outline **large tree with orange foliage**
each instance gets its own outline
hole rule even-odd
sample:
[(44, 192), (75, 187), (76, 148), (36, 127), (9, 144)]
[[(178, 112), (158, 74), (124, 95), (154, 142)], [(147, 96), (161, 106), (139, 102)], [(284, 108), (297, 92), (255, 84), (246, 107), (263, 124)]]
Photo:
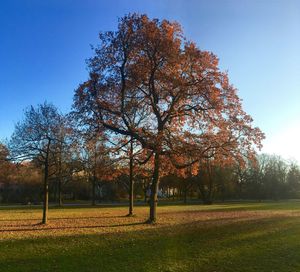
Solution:
[(185, 167), (186, 163), (179, 163), (178, 158), (181, 153), (192, 152), (194, 158), (189, 164), (193, 163), (213, 149), (226, 154), (242, 158), (237, 150), (241, 148), (249, 152), (253, 152), (253, 145), (260, 145), (263, 135), (258, 128), (253, 128), (251, 117), (244, 112), (239, 98), (234, 87), (230, 85), (227, 74), (218, 69), (218, 58), (210, 52), (200, 50), (193, 42), (186, 40), (179, 24), (165, 20), (150, 19), (145, 15), (131, 14), (120, 19), (117, 31), (100, 33), (100, 43), (95, 49), (95, 54), (88, 62), (88, 67), (90, 72), (89, 79), (78, 87), (75, 94), (74, 106), (85, 123), (90, 125), (97, 129), (105, 128), (114, 133), (131, 137), (153, 156), (153, 170), (150, 201), (150, 211), (149, 222), (154, 222), (156, 218), (157, 200), (161, 161), (163, 156), (168, 156), (177, 167)]

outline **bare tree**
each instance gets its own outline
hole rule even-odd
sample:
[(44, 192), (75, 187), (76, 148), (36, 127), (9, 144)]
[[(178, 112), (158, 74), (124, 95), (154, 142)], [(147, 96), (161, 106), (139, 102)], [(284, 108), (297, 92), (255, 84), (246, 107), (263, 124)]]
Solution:
[(68, 115), (61, 115), (59, 119), (59, 125), (57, 131), (57, 140), (54, 147), (55, 151), (55, 156), (54, 160), (55, 166), (55, 179), (57, 183), (58, 201), (58, 205), (62, 207), (62, 192), (63, 186), (69, 182), (72, 178), (73, 174), (81, 170), (76, 160), (78, 159), (79, 148), (78, 139), (76, 134), (75, 125), (73, 121), (72, 116)]
[(16, 124), (14, 133), (9, 144), (12, 159), (18, 162), (28, 160), (33, 160), (38, 163), (43, 167), (44, 178), (43, 185), (44, 196), (43, 205), (43, 214), (42, 223), (46, 225), (48, 216), (48, 204), (49, 182), (49, 178), (53, 173), (54, 159), (57, 151), (56, 147), (60, 140), (60, 133), (61, 116), (56, 107), (46, 102), (35, 107), (32, 106), (24, 112), (25, 116), (24, 120)]

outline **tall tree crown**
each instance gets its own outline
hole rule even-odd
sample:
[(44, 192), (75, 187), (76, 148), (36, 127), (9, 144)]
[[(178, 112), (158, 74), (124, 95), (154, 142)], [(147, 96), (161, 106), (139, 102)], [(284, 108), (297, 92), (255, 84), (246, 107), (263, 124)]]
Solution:
[(145, 15), (131, 14), (120, 19), (117, 31), (100, 33), (100, 44), (94, 49), (95, 55), (88, 60), (90, 75), (88, 80), (79, 86), (75, 93), (74, 106), (83, 120), (92, 126), (105, 128), (116, 133), (133, 137), (145, 148), (163, 154), (174, 155), (186, 152), (201, 156), (218, 153), (220, 157), (237, 156), (242, 154), (236, 151), (243, 149), (245, 153), (253, 153), (255, 145), (259, 147), (264, 136), (260, 129), (252, 127), (252, 118), (243, 111), (241, 101), (237, 95), (236, 90), (229, 82), (227, 73), (221, 72), (218, 67), (218, 59), (213, 53), (200, 50), (195, 43), (186, 40), (179, 24), (165, 20), (150, 19)]
[(25, 111), (25, 117), (23, 121), (17, 123), (9, 145), (11, 153), (11, 157), (17, 160), (37, 158), (39, 157), (43, 158), (47, 152), (47, 148), (50, 149), (56, 145), (60, 139), (60, 134), (62, 119), (62, 117), (59, 113), (56, 107), (51, 104), (45, 103), (41, 104), (36, 107), (32, 106)]

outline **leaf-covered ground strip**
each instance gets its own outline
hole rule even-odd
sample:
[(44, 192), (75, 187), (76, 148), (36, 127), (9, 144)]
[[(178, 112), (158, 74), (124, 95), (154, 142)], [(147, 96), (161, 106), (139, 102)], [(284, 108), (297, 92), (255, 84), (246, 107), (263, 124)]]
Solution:
[(147, 218), (148, 212), (148, 207), (136, 207), (136, 217), (126, 217), (127, 207), (85, 207), (51, 208), (49, 214), (49, 223), (45, 226), (39, 224), (42, 210), (29, 208), (0, 208), (0, 271), (161, 271), (275, 271), (300, 271), (300, 202), (294, 201), (288, 202), (250, 203), (222, 204), (206, 206), (200, 205), (191, 205), (163, 206), (159, 207), (159, 219), (157, 224), (149, 225), (144, 223)]

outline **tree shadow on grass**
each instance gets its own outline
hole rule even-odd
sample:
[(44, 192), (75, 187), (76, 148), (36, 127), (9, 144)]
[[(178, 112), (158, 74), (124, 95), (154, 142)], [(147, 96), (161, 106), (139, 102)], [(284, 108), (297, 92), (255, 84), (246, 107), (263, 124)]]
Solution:
[(36, 218), (28, 219), (30, 218), (26, 218), (24, 219), (0, 219), (0, 222), (16, 222), (29, 221), (33, 221), (40, 220), (40, 218)]
[(44, 226), (46, 227), (36, 228), (23, 228), (5, 229), (7, 230), (0, 229), (0, 232), (16, 232), (35, 231), (40, 231), (55, 230), (74, 229), (83, 229), (102, 228), (109, 228), (126, 227), (130, 226), (141, 225), (145, 224), (145, 222), (133, 222), (135, 223), (121, 224), (104, 225), (100, 225), (80, 226), (71, 226), (51, 227), (47, 227), (47, 225), (44, 225), (41, 223), (36, 224), (32, 225), (27, 225), (28, 227), (33, 226)]
[(54, 218), (49, 217), (49, 220), (71, 220), (76, 219), (74, 220), (81, 219), (102, 219), (119, 218), (125, 218), (128, 216), (124, 215), (117, 215), (113, 216), (96, 216), (80, 217), (52, 217)]
[[(158, 228), (165, 227), (170, 227), (170, 225), (162, 224), (158, 223), (152, 224), (148, 224), (147, 221), (143, 221), (139, 222), (136, 222), (120, 224), (114, 224), (100, 225), (98, 224), (86, 226), (53, 226), (53, 227), (45, 225), (41, 223), (28, 224), (14, 225), (0, 225), (0, 232), (8, 232), (39, 231), (56, 230), (77, 229), (81, 229), (104, 228), (111, 228), (124, 227), (141, 225), (154, 226)], [(217, 224), (218, 222), (227, 223), (232, 222), (238, 219), (235, 217), (227, 217), (225, 218), (203, 219), (193, 221), (189, 224), (201, 224), (205, 225), (210, 224)], [(90, 217), (92, 218), (129, 218), (126, 216), (109, 216), (111, 217)], [(63, 218), (57, 218), (55, 219), (53, 218), (48, 221), (52, 222), (58, 219), (65, 219)], [(83, 218), (88, 219), (89, 217), (79, 217), (76, 219), (81, 219)], [(1, 229), (1, 227), (6, 227), (11, 229)], [(185, 225), (180, 223), (176, 225)], [(16, 228), (19, 226), (24, 228)], [(73, 218), (65, 218), (68, 219), (75, 219)], [(33, 221), (38, 221), (36, 220), (30, 220)]]
[[(0, 225), (0, 227), (10, 227), (10, 229), (0, 229), (0, 233), (9, 232), (26, 232), (59, 230), (76, 229), (82, 229), (105, 228), (113, 228), (135, 226), (141, 225), (152, 226), (155, 228), (171, 228), (173, 225), (165, 224), (160, 224), (159, 222), (154, 224), (148, 224), (145, 220), (140, 222), (136, 222), (119, 224), (110, 224), (104, 225), (98, 224), (86, 226), (53, 226), (45, 225), (41, 223), (30, 224), (14, 225), (16, 226), (10, 225)], [(246, 219), (250, 222), (256, 220), (260, 220), (262, 219), (247, 217), (245, 216), (241, 217), (230, 216), (232, 217), (204, 219), (195, 220), (189, 223), (179, 223), (174, 225), (181, 226), (185, 226), (198, 225), (204, 227), (210, 226), (225, 225), (234, 224), (238, 223), (238, 220), (242, 219), (242, 220)], [(126, 216), (115, 216), (121, 218), (126, 218)], [(17, 228), (15, 227), (20, 226), (24, 228)], [(54, 219), (50, 219), (49, 218), (50, 222)], [(114, 217), (107, 217), (110, 218), (116, 218)], [(71, 217), (66, 219), (72, 219)], [(104, 217), (98, 217), (101, 218), (106, 218)]]
[[(123, 218), (128, 217), (125, 215), (118, 215), (114, 216), (98, 216), (80, 217), (52, 217), (54, 218), (49, 217), (48, 219), (52, 221), (57, 220), (70, 220), (87, 219), (102, 219), (119, 218)], [(13, 222), (30, 221), (36, 221), (41, 219), (39, 218), (34, 218), (32, 219), (27, 218), (23, 219), (0, 219), (0, 222)], [(1, 228), (1, 224), (0, 226)]]

